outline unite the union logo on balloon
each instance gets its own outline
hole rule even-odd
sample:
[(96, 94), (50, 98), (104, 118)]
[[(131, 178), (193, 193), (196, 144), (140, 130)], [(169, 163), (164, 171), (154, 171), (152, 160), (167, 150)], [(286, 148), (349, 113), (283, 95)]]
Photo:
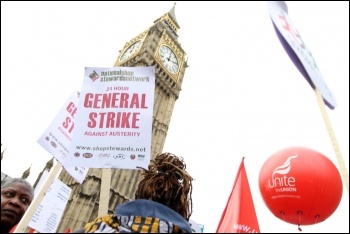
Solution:
[(291, 176), (287, 176), (291, 169), (291, 160), (298, 157), (297, 155), (293, 155), (293, 156), (288, 157), (284, 164), (275, 168), (272, 174), (271, 179), (268, 180), (268, 184), (270, 188), (275, 188), (276, 193), (277, 192), (285, 192), (283, 191), (292, 192), (296, 192), (297, 190), (295, 186), (296, 182), (296, 181), (295, 177)]

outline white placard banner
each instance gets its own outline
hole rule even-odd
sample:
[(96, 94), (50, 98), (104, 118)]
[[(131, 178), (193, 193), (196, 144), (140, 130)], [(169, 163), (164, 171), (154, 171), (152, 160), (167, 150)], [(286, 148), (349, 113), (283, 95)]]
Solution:
[(59, 161), (67, 172), (80, 183), (82, 183), (87, 175), (88, 169), (84, 167), (70, 166), (66, 165), (66, 159), (69, 154), (69, 150), (72, 138), (72, 134), (75, 126), (74, 121), (75, 117), (77, 113), (77, 107), (79, 99), (79, 93), (75, 90), (70, 96), (49, 126), (37, 142), (54, 157)]
[(314, 58), (313, 57), (311, 52), (302, 39), (298, 31), (288, 14), (288, 9), (287, 4), (283, 1), (268, 1), (268, 8), (270, 16), (273, 22), (274, 27), (278, 37), (285, 50), (297, 68), (310, 84), (311, 86), (315, 86), (320, 92), (326, 105), (331, 109), (334, 109), (337, 105), (336, 100), (330, 89), (323, 78)]
[(71, 188), (70, 188), (58, 179), (56, 178), (48, 190), (29, 223), (28, 226), (41, 233), (55, 233), (57, 229), (60, 222), (69, 197), (71, 192)]
[(83, 85), (81, 90), (78, 108), (79, 110), (75, 119), (75, 125), (68, 157), (67, 163), (72, 166), (79, 166), (93, 168), (111, 168), (134, 169), (141, 167), (147, 168), (150, 161), (152, 131), (153, 111), (155, 80), (155, 69), (153, 65), (152, 67), (86, 67)]

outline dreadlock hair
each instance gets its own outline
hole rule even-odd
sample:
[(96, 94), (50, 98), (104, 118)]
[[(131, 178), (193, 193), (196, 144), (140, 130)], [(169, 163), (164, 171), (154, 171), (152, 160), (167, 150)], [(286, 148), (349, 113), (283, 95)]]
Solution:
[(148, 199), (162, 204), (172, 209), (178, 213), (188, 221), (192, 213), (192, 182), (193, 178), (186, 172), (186, 165), (183, 158), (170, 153), (162, 153), (157, 155), (154, 159), (152, 159), (148, 167), (148, 170), (140, 167), (142, 170), (141, 175), (145, 177), (141, 180), (135, 193), (135, 199)]

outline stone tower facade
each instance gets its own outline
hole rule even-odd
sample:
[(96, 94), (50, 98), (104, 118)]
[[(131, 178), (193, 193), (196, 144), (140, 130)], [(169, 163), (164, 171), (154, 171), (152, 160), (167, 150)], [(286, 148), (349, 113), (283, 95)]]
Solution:
[(51, 158), (46, 164), (43, 170), (40, 172), (38, 177), (33, 186), (35, 188), (36, 188), (41, 178), (44, 173), (44, 171), (48, 171), (49, 172), (53, 166), (54, 162), (54, 158)]
[[(127, 67), (144, 66), (155, 66), (156, 80), (154, 99), (151, 154), (151, 159), (157, 154), (162, 152), (170, 122), (175, 103), (179, 97), (187, 63), (187, 57), (179, 42), (177, 33), (180, 28), (175, 16), (175, 4), (171, 10), (154, 21), (152, 26), (126, 43), (115, 62), (113, 66), (123, 66)], [(60, 180), (72, 188), (72, 192), (58, 228), (56, 232), (62, 232), (67, 229), (76, 230), (83, 227), (86, 223), (96, 218), (98, 213), (102, 172), (103, 169), (98, 169), (90, 168), (83, 184), (79, 184), (76, 180), (63, 170), (59, 176)], [(134, 199), (134, 194), (140, 179), (140, 170), (115, 169), (111, 169), (111, 177), (108, 207), (108, 212), (113, 213), (114, 208), (125, 201)]]

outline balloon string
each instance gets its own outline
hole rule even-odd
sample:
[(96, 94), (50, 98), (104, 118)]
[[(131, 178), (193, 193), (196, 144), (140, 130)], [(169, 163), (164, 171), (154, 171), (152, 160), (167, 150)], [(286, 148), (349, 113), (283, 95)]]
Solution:
[(318, 219), (320, 216), (321, 215), (316, 215), (315, 218), (316, 218), (315, 223), (316, 224), (318, 220)]
[(286, 214), (282, 211), (279, 212), (283, 215), (282, 216), (284, 221), (285, 221), (285, 217), (284, 214)]
[(299, 219), (298, 225), (298, 229), (301, 233), (302, 229), (300, 227), (301, 220), (301, 216), (302, 212), (300, 211), (298, 211)]

